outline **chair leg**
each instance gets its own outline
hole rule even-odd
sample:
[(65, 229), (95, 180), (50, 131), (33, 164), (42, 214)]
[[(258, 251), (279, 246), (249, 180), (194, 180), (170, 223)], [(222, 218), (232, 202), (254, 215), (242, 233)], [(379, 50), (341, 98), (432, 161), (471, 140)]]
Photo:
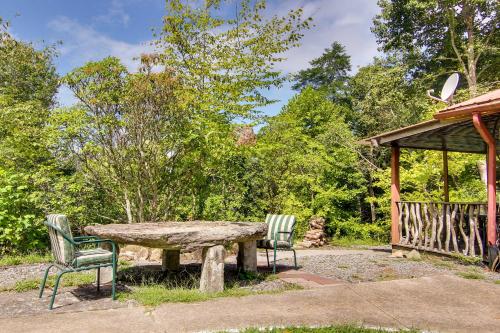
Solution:
[(273, 268), (273, 274), (276, 274), (276, 261), (277, 249), (275, 245), (274, 249), (274, 253)]
[(49, 308), (49, 310), (52, 310), (55, 299), (60, 281), (61, 278), (63, 274), (67, 273), (67, 271), (63, 271), (59, 273), (58, 272), (56, 279), (54, 287), (53, 292), (50, 303)]
[(96, 280), (98, 281), (96, 281), (97, 287), (97, 292), (101, 291), (100, 290), (100, 267), (98, 267), (97, 270), (97, 276)]
[(269, 257), (268, 253), (268, 249), (266, 247), (265, 251), (266, 249), (266, 253), (267, 263), (268, 267), (270, 267)]
[(297, 262), (296, 253), (295, 249), (292, 249), (292, 250), (294, 254), (294, 267), (296, 271), (298, 269)]
[(113, 256), (112, 276), (112, 300), (115, 300), (116, 298), (116, 277), (117, 261), (114, 255)]
[(44, 274), (44, 277), (40, 285), (39, 296), (40, 299), (43, 295), (44, 290), (45, 288), (46, 282), (48, 275), (49, 272), (52, 267), (54, 267), (54, 265), (49, 265), (51, 266), (48, 266)]

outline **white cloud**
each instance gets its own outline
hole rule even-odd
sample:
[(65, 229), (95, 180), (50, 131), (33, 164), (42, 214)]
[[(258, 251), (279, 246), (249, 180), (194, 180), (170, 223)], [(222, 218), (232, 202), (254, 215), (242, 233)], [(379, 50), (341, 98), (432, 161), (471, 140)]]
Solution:
[(62, 16), (49, 22), (49, 28), (62, 35), (63, 44), (60, 49), (62, 56), (74, 66), (80, 66), (88, 61), (99, 60), (108, 56), (113, 56), (117, 57), (131, 70), (136, 70), (139, 62), (136, 58), (145, 53), (151, 52), (154, 48), (146, 41), (136, 44), (122, 41), (114, 39), (99, 32), (88, 26), (83, 26), (76, 21), (64, 16)]
[(311, 60), (320, 56), (326, 48), (330, 46), (332, 42), (338, 41), (346, 47), (346, 51), (351, 57), (353, 72), (357, 72), (357, 67), (366, 65), (371, 62), (372, 58), (378, 54), (375, 36), (371, 33), (372, 19), (380, 11), (375, 0), (303, 0), (295, 1), (279, 0), (271, 3), (270, 10), (272, 14), (285, 15), (288, 10), (295, 8), (302, 7), (304, 11), (304, 16), (313, 18), (313, 25), (310, 30), (306, 31), (300, 47), (290, 50), (286, 55), (288, 60), (280, 64), (279, 68), (287, 72), (295, 72), (308, 67)]
[(101, 22), (109, 24), (119, 23), (125, 26), (129, 23), (130, 17), (125, 10), (122, 2), (118, 0), (112, 0), (111, 4), (107, 12), (103, 15), (95, 16), (93, 19), (98, 22)]
[[(48, 26), (59, 36), (63, 43), (59, 50), (67, 65), (71, 68), (82, 66), (87, 62), (99, 60), (109, 56), (113, 56), (118, 57), (127, 68), (131, 71), (137, 70), (139, 63), (138, 57), (142, 54), (152, 52), (154, 49), (148, 41), (135, 44), (114, 39), (97, 31), (90, 26), (81, 25), (78, 21), (63, 16), (49, 22)], [(60, 87), (57, 98), (60, 104), (64, 106), (74, 104), (76, 100), (71, 91), (65, 87)]]

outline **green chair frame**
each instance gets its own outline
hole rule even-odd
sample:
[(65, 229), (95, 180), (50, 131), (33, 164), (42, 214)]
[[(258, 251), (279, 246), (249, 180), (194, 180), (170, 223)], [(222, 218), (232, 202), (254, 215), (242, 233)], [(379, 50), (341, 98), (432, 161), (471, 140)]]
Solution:
[[(293, 248), (293, 238), (294, 230), (290, 231), (292, 232), (283, 231), (279, 231), (275, 233), (274, 237), (273, 260), (273, 274), (277, 273), (276, 272), (276, 263), (277, 251), (292, 251), (294, 255), (294, 269), (298, 269), (297, 262), (296, 252)], [(289, 243), (289, 247), (279, 248), (278, 249), (277, 244), (278, 234), (289, 234), (287, 241)], [(265, 251), (266, 249), (266, 255), (268, 267), (270, 267), (270, 263), (269, 258), (268, 249), (266, 246)]]
[(105, 243), (110, 244), (112, 249), (112, 262), (110, 263), (97, 264), (79, 267), (74, 267), (71, 265), (62, 265), (58, 263), (53, 263), (47, 267), (40, 285), (39, 298), (43, 296), (44, 291), (49, 272), (52, 267), (56, 267), (59, 271), (57, 275), (49, 306), (49, 310), (52, 310), (59, 285), (61, 277), (66, 273), (77, 272), (88, 270), (97, 269), (97, 274), (96, 283), (98, 293), (100, 290), (100, 268), (108, 267), (112, 266), (112, 300), (116, 300), (116, 276), (117, 264), (116, 245), (111, 239), (100, 239), (95, 236), (88, 236), (70, 237), (57, 226), (45, 221), (44, 224), (48, 227), (53, 229), (62, 235), (64, 239), (71, 243), (72, 246), (77, 247), (84, 245), (92, 244), (99, 245)]

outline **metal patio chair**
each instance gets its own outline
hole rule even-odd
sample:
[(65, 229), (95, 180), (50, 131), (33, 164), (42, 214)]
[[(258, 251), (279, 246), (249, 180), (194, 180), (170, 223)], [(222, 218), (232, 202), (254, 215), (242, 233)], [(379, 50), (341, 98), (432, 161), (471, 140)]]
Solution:
[(273, 267), (273, 274), (276, 273), (276, 259), (277, 251), (293, 251), (294, 257), (294, 266), (297, 270), (297, 265), (296, 252), (293, 248), (293, 239), (295, 223), (295, 216), (291, 215), (276, 215), (268, 214), (266, 218), (266, 222), (268, 225), (268, 232), (265, 239), (257, 241), (257, 248), (265, 249), (267, 258), (268, 268), (270, 266), (268, 250), (272, 249), (274, 254)]
[[(113, 241), (106, 239), (100, 239), (94, 236), (88, 236), (72, 237), (69, 221), (65, 215), (59, 214), (50, 214), (44, 224), (48, 227), (52, 252), (54, 261), (46, 270), (40, 286), (39, 299), (43, 296), (45, 286), (49, 271), (52, 267), (56, 267), (59, 271), (56, 277), (55, 283), (49, 307), (50, 311), (53, 307), (55, 298), (61, 278), (64, 274), (72, 272), (77, 272), (86, 270), (97, 269), (97, 291), (100, 291), (100, 268), (112, 266), (112, 299), (115, 300), (117, 259), (116, 250), (116, 245)], [(110, 244), (111, 251), (98, 247), (101, 244)], [(94, 244), (96, 248), (88, 249), (80, 249), (80, 247)]]

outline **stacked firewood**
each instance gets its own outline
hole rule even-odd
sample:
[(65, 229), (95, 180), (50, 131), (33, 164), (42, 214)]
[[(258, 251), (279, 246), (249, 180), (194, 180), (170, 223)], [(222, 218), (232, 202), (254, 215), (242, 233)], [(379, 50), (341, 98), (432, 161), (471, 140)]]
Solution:
[(301, 246), (308, 247), (316, 247), (323, 246), (327, 242), (326, 238), (325, 227), (325, 219), (321, 217), (312, 216), (309, 222), (310, 230), (305, 233), (304, 239)]

